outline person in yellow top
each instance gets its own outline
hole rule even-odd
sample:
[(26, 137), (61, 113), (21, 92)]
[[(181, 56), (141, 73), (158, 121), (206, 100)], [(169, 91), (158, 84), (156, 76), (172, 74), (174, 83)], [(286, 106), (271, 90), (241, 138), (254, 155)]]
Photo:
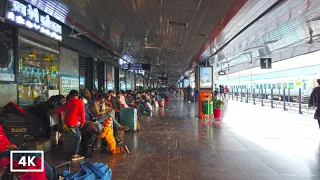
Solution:
[(103, 121), (103, 126), (104, 126), (101, 132), (97, 137), (98, 138), (104, 138), (106, 141), (108, 145), (109, 151), (109, 153), (114, 154), (118, 154), (124, 152), (129, 153), (129, 150), (127, 146), (126, 145), (119, 148), (116, 147), (116, 143), (115, 138), (113, 134), (113, 129), (111, 128), (113, 120), (111, 117), (110, 117)]

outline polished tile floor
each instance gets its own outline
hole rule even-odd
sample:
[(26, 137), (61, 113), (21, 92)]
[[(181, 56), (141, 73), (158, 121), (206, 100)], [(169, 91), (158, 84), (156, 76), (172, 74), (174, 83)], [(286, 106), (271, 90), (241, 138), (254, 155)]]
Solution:
[[(320, 132), (316, 121), (308, 116), (299, 115), (234, 101), (229, 101), (224, 108), (224, 116), (221, 123), (209, 120), (196, 119), (197, 105), (184, 103), (178, 99), (167, 104), (165, 108), (154, 111), (152, 117), (143, 118), (142, 123), (145, 131), (135, 133), (131, 132), (125, 133), (125, 142), (131, 150), (131, 154), (112, 155), (100, 153), (99, 157), (91, 160), (105, 162), (113, 169), (113, 180), (125, 180), (129, 179), (146, 180), (158, 179), (187, 180), (192, 179), (199, 180), (203, 179), (214, 180), (312, 180), (320, 180)], [(46, 155), (47, 161), (53, 166), (65, 161), (70, 157), (70, 146), (66, 145)], [(73, 171), (78, 168), (79, 164), (73, 164)]]

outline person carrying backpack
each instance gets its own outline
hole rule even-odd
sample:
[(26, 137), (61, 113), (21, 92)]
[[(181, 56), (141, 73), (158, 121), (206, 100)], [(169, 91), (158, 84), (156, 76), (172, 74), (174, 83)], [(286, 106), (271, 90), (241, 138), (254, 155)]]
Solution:
[(81, 139), (81, 136), (79, 128), (83, 127), (83, 126), (85, 122), (85, 112), (84, 103), (80, 100), (78, 99), (79, 95), (79, 92), (75, 90), (71, 90), (69, 93), (67, 102), (62, 106), (50, 112), (53, 114), (57, 114), (63, 112), (64, 112), (65, 115), (64, 120), (64, 124), (70, 129), (67, 131), (63, 131), (62, 133), (56, 132), (55, 143), (56, 144), (57, 144), (61, 136), (64, 136), (71, 135), (75, 137), (75, 146), (73, 151), (72, 160), (79, 160), (84, 159), (84, 157), (79, 155), (79, 151)]

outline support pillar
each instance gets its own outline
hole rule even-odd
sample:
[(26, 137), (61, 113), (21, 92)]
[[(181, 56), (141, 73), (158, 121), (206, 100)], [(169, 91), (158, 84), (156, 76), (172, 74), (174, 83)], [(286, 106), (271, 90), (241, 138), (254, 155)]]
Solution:
[(120, 71), (119, 67), (114, 67), (114, 88), (116, 92), (119, 92), (120, 90), (120, 77), (119, 74), (120, 76)]

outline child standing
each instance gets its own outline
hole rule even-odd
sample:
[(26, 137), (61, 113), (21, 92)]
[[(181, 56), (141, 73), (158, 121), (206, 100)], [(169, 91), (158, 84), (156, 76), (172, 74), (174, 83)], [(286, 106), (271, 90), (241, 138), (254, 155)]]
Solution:
[(104, 126), (101, 133), (96, 137), (100, 138), (104, 138), (107, 142), (110, 154), (118, 154), (124, 152), (129, 153), (129, 150), (127, 146), (126, 145), (119, 148), (116, 148), (116, 143), (115, 138), (113, 134), (113, 129), (111, 128), (112, 122), (113, 121), (111, 117), (110, 117), (103, 121), (103, 126)]

